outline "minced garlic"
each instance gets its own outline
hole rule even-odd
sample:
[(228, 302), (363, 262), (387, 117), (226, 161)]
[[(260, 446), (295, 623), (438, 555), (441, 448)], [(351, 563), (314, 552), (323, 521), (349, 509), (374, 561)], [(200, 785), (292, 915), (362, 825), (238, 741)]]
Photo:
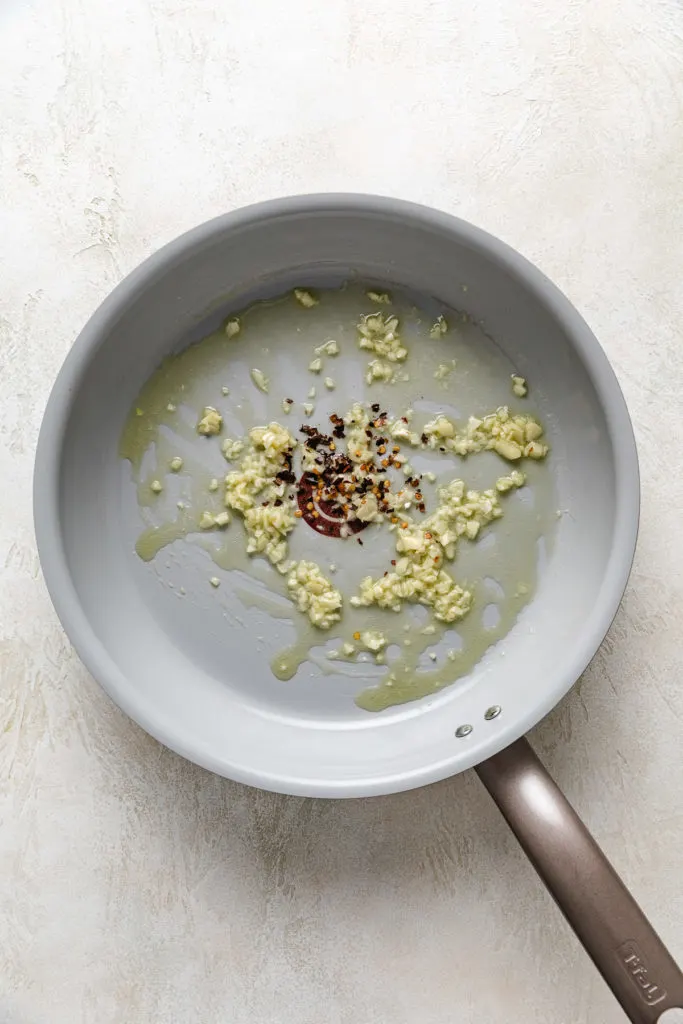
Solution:
[(235, 317), (236, 318), (231, 318), (226, 321), (224, 330), (228, 338), (231, 338), (240, 333), (241, 325), (239, 318)]
[(290, 433), (280, 424), (274, 422), (266, 426), (253, 427), (249, 434), (249, 446), (237, 469), (225, 477), (225, 505), (243, 514), (247, 537), (247, 553), (252, 554), (264, 554), (275, 566), (283, 562), (287, 554), (287, 537), (296, 523), (293, 500), (281, 475), (288, 471), (296, 442)]
[(333, 339), (329, 339), (314, 349), (315, 355), (322, 355), (337, 356), (340, 350), (337, 341)]
[(377, 630), (370, 629), (360, 632), (360, 639), (364, 647), (373, 653), (377, 653), (387, 646), (388, 640), (385, 634)]
[(444, 316), (440, 315), (433, 324), (430, 330), (430, 337), (436, 340), (440, 338), (448, 332), (448, 325)]
[(379, 508), (376, 496), (371, 492), (368, 493), (359, 497), (354, 496), (352, 502), (354, 506), (356, 518), (362, 522), (382, 521), (383, 515)]
[(442, 621), (450, 623), (464, 617), (470, 609), (472, 601), (471, 593), (458, 586), (450, 575), (425, 563), (406, 561), (402, 565), (402, 573), (392, 572), (376, 580), (368, 576), (361, 582), (359, 595), (351, 598), (351, 604), (357, 606), (368, 606), (373, 604), (399, 612), (404, 601), (418, 602), (433, 608), (435, 616)]
[(303, 560), (294, 565), (287, 578), (287, 585), (291, 595), (300, 611), (307, 614), (312, 624), (321, 629), (328, 629), (341, 618), (342, 598), (341, 594), (324, 574), (316, 563)]
[(410, 444), (413, 446), (419, 446), (422, 444), (421, 439), (421, 435), (410, 428), (413, 412), (409, 409), (401, 418), (391, 422), (388, 425), (388, 432), (392, 439)]
[(444, 560), (454, 558), (458, 541), (462, 536), (474, 541), (482, 526), (501, 516), (502, 510), (495, 489), (481, 492), (466, 489), (463, 480), (454, 480), (447, 486), (439, 489), (439, 507), (419, 525), (408, 520), (395, 524), (397, 558), (394, 570), (377, 579), (366, 577), (361, 582), (359, 594), (351, 598), (353, 606), (368, 606), (373, 604), (399, 612), (404, 601), (418, 602), (432, 608), (437, 619), (449, 623), (464, 617), (471, 608), (472, 594), (459, 586), (443, 567)]
[(221, 414), (213, 407), (208, 406), (203, 409), (202, 415), (197, 424), (197, 432), (205, 436), (217, 435), (221, 431), (223, 422)]
[(366, 383), (371, 384), (376, 381), (380, 381), (385, 383), (390, 381), (393, 375), (393, 369), (390, 364), (379, 359), (375, 359), (369, 363), (365, 377)]
[(283, 561), (287, 553), (286, 537), (291, 531), (296, 521), (290, 503), (281, 506), (269, 505), (258, 505), (243, 512), (244, 522), (248, 536), (247, 547), (247, 554), (264, 554), (275, 565)]
[(531, 415), (512, 415), (507, 406), (501, 406), (494, 412), (486, 415), (482, 418), (470, 417), (464, 432), (459, 434), (455, 423), (443, 414), (438, 415), (424, 427), (423, 433), (427, 438), (427, 445), (432, 448), (442, 448), (460, 455), (465, 455), (486, 450), (493, 450), (511, 462), (521, 458), (543, 459), (548, 451), (548, 446), (539, 440), (543, 433), (543, 428)]
[(251, 368), (250, 375), (253, 382), (258, 389), (267, 394), (269, 391), (269, 380), (261, 370), (257, 368)]
[(180, 456), (176, 456), (171, 459), (169, 463), (169, 467), (172, 472), (176, 473), (181, 471), (184, 464), (184, 460)]
[(438, 414), (434, 419), (425, 425), (424, 433), (430, 440), (429, 442), (431, 447), (435, 447), (441, 442), (454, 438), (456, 434), (456, 425), (443, 414)]
[(374, 458), (375, 453), (369, 438), (366, 433), (370, 422), (368, 413), (360, 403), (355, 403), (344, 418), (344, 423), (346, 427), (346, 443), (348, 456), (353, 462), (360, 463), (371, 462)]
[(526, 396), (528, 392), (528, 386), (525, 378), (514, 374), (511, 379), (512, 383), (512, 390), (515, 395), (516, 396), (521, 398)]
[(507, 476), (500, 477), (496, 482), (496, 490), (501, 493), (505, 493), (513, 488), (523, 487), (526, 479), (524, 474), (519, 471), (514, 470)]
[(377, 355), (391, 362), (403, 361), (407, 357), (408, 351), (402, 344), (399, 332), (399, 322), (398, 317), (394, 316), (385, 317), (382, 312), (364, 315), (357, 326), (359, 347), (373, 352)]
[(234, 461), (241, 455), (245, 447), (245, 442), (239, 439), (234, 440), (230, 438), (227, 438), (222, 442), (221, 449), (223, 455), (227, 461)]
[(378, 304), (390, 304), (392, 301), (391, 296), (385, 292), (381, 293), (376, 291), (371, 290), (366, 292), (367, 297), (372, 301)]
[(441, 382), (447, 381), (456, 366), (456, 360), (454, 359), (447, 363), (441, 363), (439, 365), (434, 373), (434, 379)]
[(213, 529), (215, 527), (224, 528), (230, 523), (231, 519), (229, 512), (225, 510), (219, 513), (215, 514), (208, 511), (201, 512), (199, 523), (200, 529), (205, 530)]
[(294, 289), (294, 295), (299, 304), (305, 308), (311, 308), (318, 304), (319, 300), (315, 297), (309, 291), (301, 289)]

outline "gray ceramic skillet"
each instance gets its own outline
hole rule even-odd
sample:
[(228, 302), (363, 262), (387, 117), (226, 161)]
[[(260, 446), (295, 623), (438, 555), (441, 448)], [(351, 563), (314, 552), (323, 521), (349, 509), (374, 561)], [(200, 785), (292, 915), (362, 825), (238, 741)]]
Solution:
[[(159, 741), (207, 769), (250, 785), (290, 794), (330, 797), (379, 795), (416, 787), (474, 767), (631, 1020), (651, 1023), (670, 1007), (683, 1007), (683, 975), (522, 736), (564, 696), (594, 655), (615, 613), (629, 574), (637, 533), (639, 494), (637, 457), (631, 424), (617, 381), (596, 339), (568, 301), (541, 273), (505, 244), (461, 220), (405, 202), (361, 195), (319, 195), (271, 201), (220, 217), (185, 234), (146, 261), (118, 286), (86, 325), (65, 361), (49, 400), (39, 440), (34, 481), (35, 524), (42, 567), (57, 613), (84, 662), (116, 703)], [(533, 600), (505, 641), (505, 658), (489, 657), (471, 685), (449, 687), (437, 696), (372, 716), (337, 698), (331, 684), (308, 705), (297, 686), (266, 686), (267, 666), (244, 638), (202, 626), (202, 620), (161, 607), (160, 590), (142, 583), (130, 545), (130, 524), (119, 498), (123, 480), (117, 448), (121, 428), (138, 390), (163, 357), (200, 336), (203, 324), (255, 297), (277, 294), (302, 283), (325, 285), (354, 275), (436, 297), (447, 306), (463, 306), (462, 282), (467, 282), (466, 307), (533, 382), (546, 416), (559, 504), (568, 509)]]

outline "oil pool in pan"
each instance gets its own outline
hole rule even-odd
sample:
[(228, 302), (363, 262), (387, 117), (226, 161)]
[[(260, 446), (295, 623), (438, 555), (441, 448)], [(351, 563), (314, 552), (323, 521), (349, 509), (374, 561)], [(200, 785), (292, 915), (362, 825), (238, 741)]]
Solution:
[[(145, 527), (136, 542), (137, 555), (150, 562), (168, 543), (191, 541), (202, 545), (222, 571), (259, 569), (259, 577), (280, 600), (244, 593), (243, 600), (296, 624), (297, 641), (272, 656), (271, 669), (278, 678), (288, 680), (310, 659), (323, 674), (358, 672), (358, 705), (372, 712), (431, 694), (468, 673), (493, 643), (503, 637), (533, 593), (539, 562), (546, 556), (556, 518), (551, 472), (544, 462), (529, 458), (509, 462), (491, 450), (464, 458), (440, 446), (397, 444), (394, 491), (403, 484), (412, 503), (405, 515), (418, 523), (437, 508), (437, 489), (461, 477), (469, 487), (485, 490), (516, 468), (524, 471), (526, 485), (501, 496), (504, 516), (481, 530), (481, 539), (459, 543), (455, 560), (444, 565), (472, 595), (472, 609), (458, 622), (441, 623), (419, 606), (404, 602), (400, 613), (377, 607), (354, 607), (350, 601), (365, 576), (383, 577), (397, 560), (387, 526), (348, 516), (333, 496), (320, 497), (312, 473), (288, 463), (287, 470), (300, 525), (289, 538), (302, 559), (317, 557), (325, 576), (345, 599), (340, 620), (323, 632), (288, 604), (285, 611), (280, 597), (291, 597), (286, 574), (246, 553), (243, 525), (235, 514), (226, 530), (200, 530), (201, 515), (215, 518), (225, 512), (224, 475), (239, 468), (245, 445), (225, 440), (246, 438), (253, 426), (276, 422), (288, 429), (302, 447), (329, 459), (328, 443), (338, 440), (340, 457), (345, 443), (343, 417), (361, 395), (370, 416), (388, 411), (382, 428), (411, 410), (410, 432), (419, 432), (441, 412), (459, 425), (505, 405), (512, 415), (533, 413), (533, 380), (529, 397), (506, 356), (465, 313), (418, 307), (402, 294), (375, 293), (357, 285), (314, 294), (303, 292), (254, 305), (197, 344), (166, 360), (143, 388), (132, 409), (121, 438), (120, 454), (130, 461)], [(360, 346), (359, 324), (380, 312), (383, 318), (398, 317), (405, 356), (392, 360)], [(283, 361), (299, 365), (297, 394), (281, 394), (277, 383), (285, 377)], [(206, 408), (218, 410), (221, 427), (216, 435), (201, 436), (196, 429)], [(309, 527), (328, 545), (323, 555), (308, 556), (305, 536)], [(218, 469), (205, 458), (206, 446), (224, 446), (231, 458)], [(383, 667), (376, 685), (367, 688), (368, 668)], [(220, 583), (228, 577), (210, 577), (220, 601)]]

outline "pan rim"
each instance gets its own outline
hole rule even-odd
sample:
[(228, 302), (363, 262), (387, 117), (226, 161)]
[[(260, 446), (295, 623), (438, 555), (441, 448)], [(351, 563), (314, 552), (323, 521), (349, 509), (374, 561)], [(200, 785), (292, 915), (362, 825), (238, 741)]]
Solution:
[[(568, 298), (537, 267), (502, 240), (455, 216), (426, 206), (384, 196), (355, 193), (320, 193), (268, 200), (218, 216), (178, 236), (140, 264), (115, 287), (84, 326), (67, 355), (49, 396), (39, 435), (33, 479), (34, 526), (43, 575), (57, 615), (83, 663), (113, 701), (150, 735), (187, 759), (224, 777), (271, 791), (315, 797), (355, 797), (388, 794), (439, 781), (476, 764), (509, 745), (538, 723), (570, 690), (595, 655), (616, 614), (630, 574), (638, 534), (640, 487), (636, 443), (627, 405), (613, 369), (597, 339)], [(258, 772), (196, 748), (183, 737), (182, 724), (173, 729), (159, 722), (120, 686), (121, 673), (88, 620), (71, 577), (61, 532), (59, 490), (64, 438), (74, 398), (84, 375), (112, 325), (134, 297), (167, 271), (168, 266), (222, 233), (287, 215), (352, 213), (412, 221), (421, 227), (456, 235), (501, 264), (539, 298), (564, 329), (587, 370), (605, 414), (614, 458), (615, 512), (612, 544), (603, 581), (581, 636), (573, 651), (561, 659), (554, 678), (531, 705), (505, 722), (485, 740), (472, 745), (465, 759), (461, 749), (451, 759), (390, 775), (333, 780), (295, 777)]]

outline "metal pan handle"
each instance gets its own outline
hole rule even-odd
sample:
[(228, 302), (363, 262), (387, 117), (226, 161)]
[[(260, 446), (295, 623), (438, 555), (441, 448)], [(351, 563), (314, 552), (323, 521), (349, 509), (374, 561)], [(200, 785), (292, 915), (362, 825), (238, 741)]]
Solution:
[(683, 1022), (683, 974), (591, 835), (538, 759), (527, 741), (522, 738), (476, 768), (479, 777), (496, 803), (543, 881), (633, 1024), (652, 1024), (680, 1018), (678, 1013), (662, 1015), (673, 1007), (680, 1011)]

